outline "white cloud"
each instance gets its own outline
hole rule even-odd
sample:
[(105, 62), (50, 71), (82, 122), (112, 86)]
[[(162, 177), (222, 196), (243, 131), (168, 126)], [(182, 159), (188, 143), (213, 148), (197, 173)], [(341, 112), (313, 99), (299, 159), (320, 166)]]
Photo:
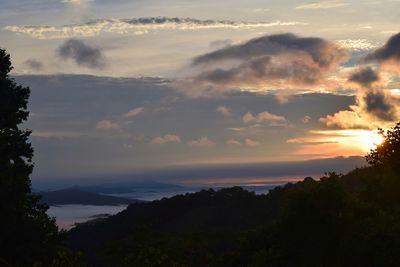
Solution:
[(286, 118), (283, 116), (276, 115), (268, 112), (266, 111), (260, 113), (259, 114), (254, 116), (252, 113), (248, 112), (242, 117), (243, 122), (246, 123), (255, 123), (253, 122), (259, 123), (263, 122), (278, 123), (282, 123), (286, 122)]
[(131, 110), (124, 114), (123, 113), (123, 117), (128, 118), (136, 117), (137, 116), (141, 113), (143, 112), (144, 108), (142, 107), (138, 107), (136, 108), (135, 108)]
[(100, 19), (81, 24), (74, 24), (58, 26), (40, 25), (41, 26), (19, 25), (11, 25), (4, 27), (4, 29), (13, 32), (26, 34), (37, 39), (59, 39), (85, 37), (92, 37), (104, 33), (129, 34), (138, 35), (147, 33), (156, 30), (188, 30), (211, 29), (220, 29), (224, 28), (233, 29), (241, 29), (264, 28), (282, 26), (307, 25), (306, 23), (291, 21), (285, 22), (281, 21), (265, 22), (247, 22), (243, 21), (213, 20), (201, 20), (189, 18), (146, 17), (148, 18), (121, 19)]
[(340, 47), (353, 51), (365, 51), (372, 50), (378, 47), (378, 45), (373, 43), (370, 41), (366, 39), (345, 39), (341, 40), (337, 40), (336, 42)]
[(120, 127), (121, 126), (117, 123), (112, 122), (109, 120), (102, 120), (98, 122), (96, 126), (96, 129), (105, 130), (115, 129), (119, 129)]
[(208, 137), (202, 137), (196, 140), (193, 140), (188, 142), (188, 145), (196, 147), (210, 147), (215, 145), (215, 143), (207, 138)]
[(306, 3), (296, 7), (296, 9), (328, 9), (342, 7), (350, 5), (350, 3), (345, 2), (341, 0), (324, 0), (326, 1), (312, 2)]
[(75, 4), (80, 4), (83, 2), (80, 0), (62, 0), (62, 3)]
[(305, 116), (301, 119), (302, 123), (306, 124), (307, 123), (311, 120), (311, 117), (307, 115)]
[(241, 142), (234, 139), (229, 139), (226, 143), (227, 145), (234, 146), (241, 146), (242, 144)]
[(255, 147), (260, 145), (260, 142), (253, 140), (249, 138), (246, 138), (248, 139), (244, 139), (246, 140), (244, 141), (246, 145), (251, 147)]
[(172, 134), (166, 134), (166, 135), (154, 138), (151, 142), (151, 144), (159, 144), (157, 145), (168, 143), (181, 143), (181, 140), (179, 136)]
[(231, 115), (231, 110), (225, 106), (220, 106), (215, 110), (224, 116), (231, 116), (232, 114)]

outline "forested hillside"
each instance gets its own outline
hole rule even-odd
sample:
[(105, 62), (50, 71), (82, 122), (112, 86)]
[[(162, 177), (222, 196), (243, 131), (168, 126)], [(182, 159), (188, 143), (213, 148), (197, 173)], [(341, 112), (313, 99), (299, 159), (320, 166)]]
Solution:
[(71, 247), (83, 251), (86, 262), (94, 266), (398, 266), (400, 260), (400, 175), (391, 162), (355, 170), (345, 175), (329, 173), (318, 181), (308, 177), (301, 182), (276, 188), (266, 195), (257, 195), (237, 187), (218, 191), (208, 190), (148, 203), (141, 203), (130, 205), (127, 210), (104, 221), (82, 225), (71, 231), (69, 235), (69, 243)]

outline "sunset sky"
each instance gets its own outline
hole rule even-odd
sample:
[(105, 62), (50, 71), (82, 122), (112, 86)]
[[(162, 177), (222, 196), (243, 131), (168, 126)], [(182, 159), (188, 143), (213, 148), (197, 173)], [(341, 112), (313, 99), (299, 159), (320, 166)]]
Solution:
[[(31, 139), (35, 149), (35, 163), (34, 180), (123, 175), (157, 170), (152, 178), (162, 177), (162, 169), (169, 169), (171, 181), (175, 174), (171, 169), (181, 171), (190, 166), (197, 171), (211, 165), (217, 173), (230, 166), (247, 166), (248, 175), (206, 173), (200, 177), (190, 177), (190, 171), (183, 175), (194, 183), (209, 182), (216, 177), (231, 181), (259, 182), (258, 164), (263, 163), (289, 168), (284, 162), (319, 160), (338, 157), (363, 156), (380, 140), (376, 132), (377, 127), (388, 128), (400, 120), (400, 0), (327, 1), (261, 0), (236, 1), (142, 0), (0, 0), (0, 45), (11, 54), (14, 67), (13, 74), (18, 82), (31, 87), (30, 117), (25, 126), (33, 130)], [(315, 166), (306, 171), (272, 173), (290, 180), (293, 175), (319, 174)], [(191, 183), (181, 178), (182, 183)]]

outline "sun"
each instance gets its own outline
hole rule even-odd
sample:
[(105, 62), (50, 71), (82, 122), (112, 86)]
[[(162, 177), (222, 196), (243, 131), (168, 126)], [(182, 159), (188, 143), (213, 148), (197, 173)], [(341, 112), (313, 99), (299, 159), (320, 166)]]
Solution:
[(362, 144), (364, 148), (368, 150), (373, 149), (384, 141), (384, 137), (377, 131), (363, 131), (360, 135), (359, 137)]

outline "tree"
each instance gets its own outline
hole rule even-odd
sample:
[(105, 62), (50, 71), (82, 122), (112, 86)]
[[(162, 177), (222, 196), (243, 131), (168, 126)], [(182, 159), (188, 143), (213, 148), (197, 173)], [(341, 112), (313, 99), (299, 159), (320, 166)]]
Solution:
[(377, 145), (375, 149), (371, 150), (371, 151), (366, 157), (368, 163), (373, 166), (387, 165), (396, 168), (400, 168), (400, 121), (396, 126), (391, 129), (386, 131), (386, 133), (381, 129), (379, 129), (379, 133), (383, 136), (384, 140), (381, 144)]
[(33, 169), (32, 159), (34, 150), (28, 141), (31, 131), (24, 129), (20, 129), (19, 125), (27, 120), (29, 113), (27, 109), (27, 105), (31, 90), (18, 84), (8, 75), (13, 68), (10, 60), (10, 56), (4, 49), (0, 49), (0, 217), (0, 266), (51, 266), (53, 261), (58, 258), (62, 249), (62, 235), (58, 230), (54, 220), (46, 214), (48, 207), (40, 202), (40, 197), (32, 194), (30, 176)]

